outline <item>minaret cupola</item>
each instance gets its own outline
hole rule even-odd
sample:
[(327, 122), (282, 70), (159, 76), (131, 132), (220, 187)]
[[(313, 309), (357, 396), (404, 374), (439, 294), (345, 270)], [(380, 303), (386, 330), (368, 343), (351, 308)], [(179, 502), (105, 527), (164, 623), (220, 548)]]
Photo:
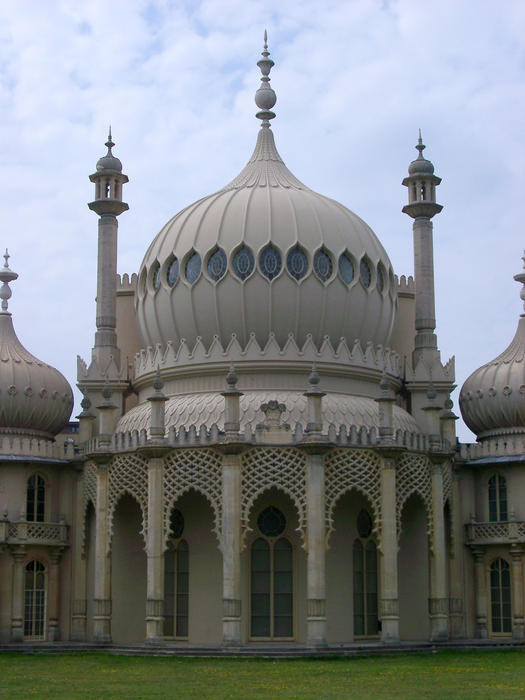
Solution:
[(442, 205), (436, 204), (436, 193), (435, 188), (441, 183), (441, 179), (434, 174), (434, 167), (432, 162), (423, 157), (423, 150), (427, 147), (422, 143), (421, 130), (419, 130), (419, 136), (416, 148), (419, 152), (418, 158), (411, 162), (408, 169), (409, 175), (403, 180), (402, 184), (408, 188), (409, 198), (409, 204), (404, 207), (402, 211), (413, 218), (422, 217), (431, 218), (442, 210)]
[(112, 150), (115, 144), (112, 140), (111, 127), (109, 129), (108, 141), (105, 144), (108, 150), (106, 155), (100, 158), (96, 165), (96, 172), (89, 176), (90, 181), (95, 183), (95, 200), (88, 205), (90, 209), (94, 211), (101, 216), (105, 214), (110, 214), (117, 216), (128, 209), (128, 204), (122, 201), (122, 185), (128, 182), (128, 177), (122, 173), (122, 164), (120, 160), (113, 155)]

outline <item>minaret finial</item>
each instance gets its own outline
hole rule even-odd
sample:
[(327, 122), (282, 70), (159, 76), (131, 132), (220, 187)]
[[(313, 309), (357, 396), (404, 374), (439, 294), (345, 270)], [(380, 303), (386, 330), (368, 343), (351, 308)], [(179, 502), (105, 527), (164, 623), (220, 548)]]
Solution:
[(261, 85), (255, 95), (255, 101), (260, 110), (256, 115), (257, 118), (262, 120), (262, 127), (269, 128), (269, 120), (275, 118), (275, 113), (271, 110), (276, 102), (276, 94), (269, 84), (270, 79), (269, 76), (270, 71), (274, 64), (273, 60), (269, 58), (267, 39), (267, 32), (265, 29), (264, 34), (264, 45), (262, 54), (263, 58), (259, 60), (257, 64), (262, 72)]
[(423, 151), (426, 147), (423, 143), (422, 139), (421, 130), (419, 127), (418, 143), (415, 148), (419, 151), (419, 155), (418, 158), (423, 159)]
[(524, 312), (521, 316), (525, 316), (525, 249), (522, 257), (523, 263), (523, 269), (521, 272), (514, 276), (514, 279), (522, 284), (522, 287), (520, 291), (520, 298), (522, 299), (523, 303)]
[(0, 270), (0, 280), (3, 284), (0, 288), (1, 310), (1, 314), (9, 314), (8, 309), (8, 300), (12, 297), (12, 292), (9, 286), (9, 282), (16, 280), (19, 275), (11, 270), (8, 265), (9, 255), (7, 247), (5, 253), (3, 256), (5, 261), (4, 266)]
[(108, 137), (108, 141), (105, 144), (108, 149), (108, 154), (106, 155), (113, 155), (111, 150), (112, 148), (115, 144), (112, 139), (111, 124), (109, 127)]

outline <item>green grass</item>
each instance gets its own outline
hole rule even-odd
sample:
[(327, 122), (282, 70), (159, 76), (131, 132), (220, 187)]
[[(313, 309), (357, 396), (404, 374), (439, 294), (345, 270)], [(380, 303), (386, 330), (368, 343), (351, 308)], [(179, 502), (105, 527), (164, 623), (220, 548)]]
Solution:
[(175, 657), (133, 657), (94, 653), (48, 655), (0, 654), (0, 697), (7, 700), (32, 697), (39, 698), (194, 698), (219, 700), (230, 698), (249, 700), (260, 698), (307, 700), (337, 699), (404, 700), (438, 699), (515, 700), (525, 697), (525, 650), (471, 652), (443, 651), (436, 654), (379, 656), (346, 658), (278, 660), (264, 659), (218, 659)]

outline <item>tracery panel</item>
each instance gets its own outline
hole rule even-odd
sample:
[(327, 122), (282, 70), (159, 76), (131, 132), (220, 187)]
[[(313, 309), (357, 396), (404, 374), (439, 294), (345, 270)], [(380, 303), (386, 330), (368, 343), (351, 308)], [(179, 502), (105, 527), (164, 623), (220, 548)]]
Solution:
[(401, 533), (402, 513), (403, 507), (407, 499), (414, 493), (418, 494), (422, 499), (425, 505), (427, 515), (428, 533), (431, 543), (432, 541), (433, 524), (432, 509), (432, 485), (431, 466), (427, 457), (423, 455), (405, 454), (399, 458), (396, 474), (396, 491), (397, 529), (398, 539)]
[(249, 524), (250, 512), (257, 498), (267, 490), (273, 487), (281, 490), (290, 496), (296, 507), (298, 515), (299, 525), (298, 529), (304, 541), (305, 537), (306, 511), (306, 458), (304, 454), (295, 448), (257, 448), (249, 451), (242, 456), (241, 497), (241, 523), (243, 544), (246, 534), (250, 529)]
[(148, 515), (148, 477), (147, 462), (143, 457), (133, 454), (117, 455), (110, 464), (108, 472), (108, 549), (110, 548), (113, 532), (113, 519), (116, 506), (120, 498), (127, 493), (135, 499), (141, 508), (142, 516), (142, 528), (141, 532), (146, 545), (147, 537)]
[(369, 501), (374, 511), (374, 533), (379, 535), (381, 527), (380, 470), (380, 460), (371, 450), (342, 449), (333, 450), (325, 458), (325, 501), (326, 539), (327, 543), (333, 528), (333, 516), (335, 507), (339, 499), (346, 493), (353, 489), (359, 490)]
[(163, 517), (164, 525), (163, 540), (166, 545), (170, 532), (170, 517), (173, 506), (180, 497), (192, 488), (203, 495), (209, 501), (214, 513), (214, 531), (220, 543), (222, 535), (222, 461), (220, 455), (210, 449), (185, 449), (175, 451), (166, 457), (165, 461), (163, 490), (164, 494), (163, 509)]

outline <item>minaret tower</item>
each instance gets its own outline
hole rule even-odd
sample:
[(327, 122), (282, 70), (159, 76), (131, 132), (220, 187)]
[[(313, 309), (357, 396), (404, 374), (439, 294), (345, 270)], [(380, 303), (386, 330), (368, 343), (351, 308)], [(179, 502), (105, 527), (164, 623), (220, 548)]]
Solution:
[(437, 354), (437, 346), (434, 289), (433, 242), (433, 230), (432, 217), (442, 210), (442, 205), (436, 204), (436, 187), (442, 180), (434, 174), (434, 165), (423, 157), (424, 146), (420, 132), (416, 148), (419, 152), (418, 158), (409, 165), (409, 175), (402, 182), (409, 190), (409, 203), (401, 210), (414, 219), (413, 225), (414, 245), (414, 273), (416, 294), (415, 301), (415, 345), (412, 364), (416, 364), (423, 355), (432, 363)]
[(92, 352), (92, 360), (98, 363), (99, 368), (107, 367), (112, 359), (120, 369), (120, 351), (117, 346), (116, 325), (116, 289), (118, 216), (130, 207), (122, 199), (122, 185), (128, 182), (128, 177), (122, 173), (122, 162), (112, 154), (113, 143), (110, 128), (106, 146), (108, 150), (106, 155), (99, 159), (96, 166), (96, 172), (90, 175), (91, 182), (95, 183), (95, 199), (87, 206), (99, 215), (98, 241), (97, 301), (95, 342)]

